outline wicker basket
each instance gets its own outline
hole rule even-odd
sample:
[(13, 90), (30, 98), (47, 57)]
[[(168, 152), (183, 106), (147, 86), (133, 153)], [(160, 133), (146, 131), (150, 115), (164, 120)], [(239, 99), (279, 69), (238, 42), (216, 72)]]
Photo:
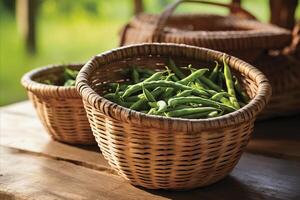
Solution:
[(258, 68), (268, 77), (273, 89), (273, 93), (269, 103), (259, 117), (259, 119), (264, 119), (282, 116), (286, 116), (295, 114), (300, 113), (300, 60), (297, 60), (295, 57), (283, 55), (264, 55), (257, 60), (254, 65)]
[[(24, 75), (22, 81), (23, 86), (27, 89), (28, 95), (33, 104), (42, 123), (53, 139), (70, 144), (86, 144), (84, 145), (96, 144), (95, 140), (89, 125), (80, 95), (77, 92), (75, 87), (69, 87), (49, 85), (43, 84), (38, 82), (48, 79), (54, 81), (62, 76), (64, 65), (53, 65), (34, 70)], [(68, 67), (79, 70), (84, 64), (74, 64), (72, 65), (67, 65)]]
[(253, 129), (253, 124), (257, 114), (263, 109), (271, 94), (271, 88), (265, 76), (255, 68), (236, 58), (228, 56), (226, 60), (232, 68), (234, 74), (240, 78), (244, 87), (252, 99), (248, 105), (237, 111), (214, 119), (182, 119), (148, 115), (125, 108), (107, 100), (101, 96), (103, 92), (103, 83), (123, 80), (120, 71), (131, 66), (146, 66), (150, 68), (164, 68), (169, 56), (180, 66), (191, 64), (195, 66), (202, 66), (215, 60), (221, 61), (223, 54), (216, 51), (186, 45), (153, 43), (155, 44), (142, 44), (125, 47), (104, 53), (95, 57), (81, 69), (76, 82), (77, 89), (83, 98), (85, 108), (94, 134), (104, 156), (115, 170), (132, 184), (154, 189), (189, 189), (211, 184), (225, 177), (236, 165), (248, 141)]
[(175, 9), (180, 3), (189, 2), (202, 3), (226, 7), (232, 9), (238, 9), (240, 13), (248, 14), (250, 18), (254, 18), (248, 12), (237, 6), (197, 0), (179, 0), (167, 7), (161, 15), (141, 14), (134, 17), (129, 24), (125, 26), (122, 32), (120, 45), (132, 44), (146, 42), (161, 42), (180, 43), (219, 50), (248, 61), (253, 61), (267, 49), (281, 49), (290, 43), (291, 39), (291, 32), (289, 31), (272, 25), (264, 24), (254, 20), (243, 19), (238, 17), (230, 16), (225, 17), (216, 15), (194, 14), (187, 14), (171, 16)]

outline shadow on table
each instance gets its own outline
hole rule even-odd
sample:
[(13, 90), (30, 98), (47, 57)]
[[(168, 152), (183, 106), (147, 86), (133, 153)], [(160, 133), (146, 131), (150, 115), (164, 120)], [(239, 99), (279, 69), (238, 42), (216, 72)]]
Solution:
[(232, 200), (237, 199), (243, 200), (258, 199), (264, 199), (263, 194), (257, 191), (252, 188), (247, 187), (247, 186), (231, 176), (227, 176), (227, 177), (220, 181), (212, 185), (197, 189), (190, 190), (186, 191), (174, 191), (160, 190), (156, 190), (142, 189), (152, 194), (164, 197), (169, 199), (180, 200), (187, 200), (202, 199), (206, 200), (213, 199)]
[(288, 117), (273, 118), (275, 119), (273, 119), (260, 121), (255, 122), (255, 126), (254, 130), (253, 137), (258, 138), (263, 138), (272, 137), (272, 139), (280, 139), (285, 138), (292, 139), (296, 139), (300, 140), (300, 114)]

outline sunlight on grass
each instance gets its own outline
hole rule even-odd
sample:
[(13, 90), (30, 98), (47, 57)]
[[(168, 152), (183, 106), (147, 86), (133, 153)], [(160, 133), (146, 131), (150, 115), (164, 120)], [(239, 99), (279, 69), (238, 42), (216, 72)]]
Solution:
[(22, 100), (25, 98), (25, 91), (20, 84), (20, 79), (23, 74), (31, 69), (52, 63), (66, 63), (83, 62), (95, 55), (109, 49), (116, 47), (118, 44), (118, 31), (124, 22), (121, 20), (105, 21), (103, 20), (99, 21), (95, 19), (70, 21), (66, 20), (59, 20), (59, 24), (57, 20), (51, 20), (39, 19), (37, 33), (38, 31), (38, 51), (36, 55), (27, 55), (24, 50), (23, 43), (17, 32), (15, 21), (13, 17), (9, 17), (4, 20), (1, 20), (0, 26), (6, 29), (0, 29), (1, 46), (0, 44), (0, 64), (1, 68), (0, 79), (0, 89), (1, 93), (0, 104), (1, 105)]

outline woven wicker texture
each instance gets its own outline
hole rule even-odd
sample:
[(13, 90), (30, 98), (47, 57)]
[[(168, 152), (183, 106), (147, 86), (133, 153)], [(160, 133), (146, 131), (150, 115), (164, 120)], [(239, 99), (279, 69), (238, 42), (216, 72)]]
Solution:
[(123, 81), (120, 71), (131, 66), (142, 66), (154, 69), (158, 68), (163, 69), (169, 57), (173, 58), (178, 66), (186, 66), (191, 63), (195, 66), (205, 66), (209, 63), (213, 66), (213, 60), (222, 61), (222, 53), (202, 48), (184, 45), (153, 43), (155, 44), (143, 44), (130, 46), (106, 52), (93, 58), (81, 69), (76, 82), (76, 86), (82, 97), (94, 135), (104, 156), (115, 170), (132, 184), (154, 189), (162, 188), (167, 189), (189, 189), (211, 184), (225, 177), (236, 165), (248, 141), (253, 129), (253, 123), (258, 113), (263, 109), (271, 94), (271, 87), (263, 74), (252, 66), (236, 58), (227, 56), (226, 60), (232, 68), (233, 73), (240, 78), (243, 85), (252, 99), (248, 105), (237, 111), (214, 119), (182, 119), (148, 115), (125, 108), (107, 100), (101, 96), (103, 92), (103, 84), (108, 82)]
[[(80, 95), (77, 92), (75, 87), (69, 87), (49, 85), (39, 83), (40, 81), (47, 80), (57, 81), (58, 78), (62, 76), (65, 65), (52, 65), (34, 70), (24, 75), (22, 81), (23, 86), (27, 89), (28, 95), (33, 104), (42, 123), (53, 139), (63, 142), (73, 144), (94, 144), (96, 143), (89, 125)], [(84, 65), (80, 64), (74, 64), (65, 66), (78, 70)]]
[(124, 28), (122, 32), (120, 45), (135, 44), (145, 42), (157, 42), (180, 43), (220, 50), (248, 61), (253, 61), (267, 49), (281, 49), (290, 43), (291, 39), (291, 32), (287, 30), (271, 25), (261, 23), (257, 21), (253, 20), (242, 19), (238, 17), (228, 16), (227, 17), (215, 15), (195, 14), (188, 14), (172, 15), (176, 7), (181, 3), (193, 2), (194, 3), (202, 3), (238, 9), (248, 14), (248, 12), (239, 7), (234, 7), (233, 5), (229, 5), (197, 0), (179, 0), (167, 7), (161, 15), (141, 14), (134, 17)]
[(254, 65), (262, 71), (268, 78), (272, 86), (273, 93), (269, 103), (259, 117), (259, 119), (263, 119), (275, 117), (280, 116), (285, 116), (300, 113), (300, 61), (295, 58), (291, 56), (280, 55), (274, 56), (268, 55), (264, 55), (257, 60)]

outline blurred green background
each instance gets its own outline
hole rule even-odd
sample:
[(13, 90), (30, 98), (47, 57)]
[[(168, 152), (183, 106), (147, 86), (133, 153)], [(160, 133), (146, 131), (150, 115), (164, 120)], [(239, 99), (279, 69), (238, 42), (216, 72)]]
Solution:
[[(23, 74), (31, 69), (50, 64), (65, 63), (84, 62), (94, 55), (118, 46), (118, 34), (123, 24), (127, 22), (133, 15), (133, 0), (78, 0), (74, 1), (68, 0), (39, 0), (37, 19), (37, 52), (34, 54), (27, 54), (24, 43), (18, 31), (15, 14), (14, 0), (0, 0), (0, 101), (0, 105), (4, 105), (26, 99), (26, 95), (25, 91), (20, 84), (20, 79)], [(242, 5), (262, 21), (267, 22), (269, 18), (269, 13), (268, 0), (243, 0)], [(224, 8), (219, 8), (208, 6), (189, 4), (180, 7), (177, 12), (187, 12), (212, 13), (225, 15), (229, 12)], [(145, 8), (147, 12), (158, 13), (173, 0), (144, 0)], [(300, 17), (300, 10), (298, 5), (296, 13), (298, 20)], [(229, 2), (229, 0), (219, 0), (219, 2)]]

